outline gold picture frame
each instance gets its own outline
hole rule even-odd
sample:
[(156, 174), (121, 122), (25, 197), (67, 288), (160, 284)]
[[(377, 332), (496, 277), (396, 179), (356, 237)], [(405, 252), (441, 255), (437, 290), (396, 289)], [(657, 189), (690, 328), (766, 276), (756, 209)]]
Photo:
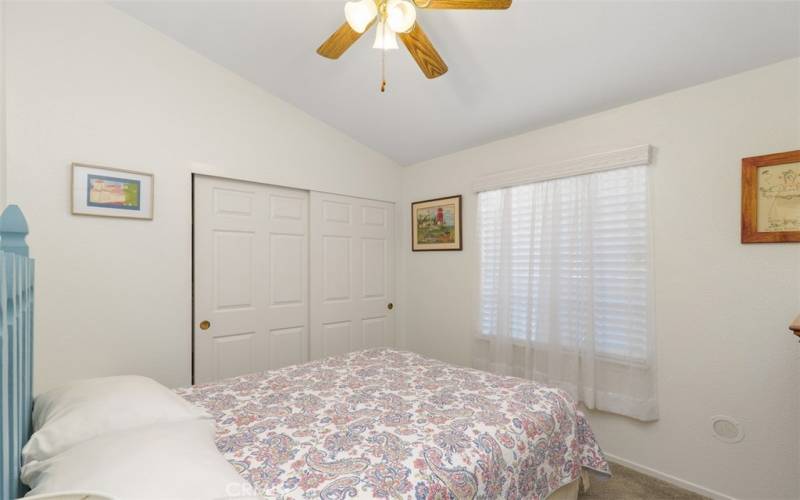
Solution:
[(462, 218), (461, 213), (462, 195), (447, 197), (421, 201), (412, 203), (411, 207), (412, 245), (412, 251), (462, 251)]

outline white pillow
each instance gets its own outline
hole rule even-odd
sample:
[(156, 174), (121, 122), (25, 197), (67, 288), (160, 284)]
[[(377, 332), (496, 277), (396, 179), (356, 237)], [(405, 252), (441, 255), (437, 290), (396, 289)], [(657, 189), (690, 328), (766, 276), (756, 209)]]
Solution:
[(161, 422), (172, 422), (199, 419), (212, 419), (210, 415), (155, 381), (144, 376), (116, 376), (76, 381), (37, 396), (34, 401), (33, 420), (34, 433), (22, 451), (23, 464), (35, 460), (45, 460), (81, 442), (106, 433), (135, 428)]
[(214, 444), (214, 428), (212, 422), (201, 420), (173, 423), (163, 423), (120, 432), (106, 434), (83, 442), (45, 461), (35, 461), (22, 466), (22, 481), (31, 487), (30, 495), (50, 494), (65, 491), (92, 491), (111, 496), (116, 500), (165, 499), (207, 500), (232, 497), (252, 492), (250, 486), (221, 455)]
[(106, 495), (90, 492), (61, 492), (57, 493), (38, 495), (26, 495), (26, 500), (114, 500), (113, 498)]

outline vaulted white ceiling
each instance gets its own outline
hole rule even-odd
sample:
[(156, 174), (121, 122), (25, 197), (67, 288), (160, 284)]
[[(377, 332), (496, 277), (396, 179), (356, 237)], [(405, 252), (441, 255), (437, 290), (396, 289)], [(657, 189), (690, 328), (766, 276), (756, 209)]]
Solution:
[(374, 34), (365, 35), (338, 61), (327, 60), (314, 53), (319, 44), (343, 22), (343, 0), (230, 2), (167, 1), (113, 2), (120, 9), (382, 153), (403, 166), (508, 136), (800, 55), (800, 2), (549, 2), (516, 0), (508, 11), (419, 11), (419, 20), (451, 70), (437, 80), (426, 80), (404, 48), (386, 54), (388, 92), (380, 94), (380, 51), (371, 48)]

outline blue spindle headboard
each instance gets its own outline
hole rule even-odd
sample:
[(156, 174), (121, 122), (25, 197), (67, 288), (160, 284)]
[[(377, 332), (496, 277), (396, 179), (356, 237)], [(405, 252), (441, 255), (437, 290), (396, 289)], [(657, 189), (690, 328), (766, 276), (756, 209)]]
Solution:
[(28, 227), (21, 210), (15, 205), (9, 205), (0, 216), (0, 454), (0, 499), (13, 499), (23, 495), (26, 491), (19, 478), (21, 451), (31, 432), (32, 391), (32, 350), (34, 290), (34, 261), (30, 258), (25, 238), (28, 233)]

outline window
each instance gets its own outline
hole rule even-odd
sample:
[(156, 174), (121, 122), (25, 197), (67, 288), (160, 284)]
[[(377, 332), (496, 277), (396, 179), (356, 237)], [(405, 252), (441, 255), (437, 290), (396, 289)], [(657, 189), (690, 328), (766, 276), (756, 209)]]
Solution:
[(588, 353), (636, 362), (644, 362), (648, 359), (650, 271), (647, 166), (634, 166), (483, 192), (479, 194), (478, 228), (480, 241), (480, 333), (488, 337), (504, 336), (513, 342), (536, 347)]

